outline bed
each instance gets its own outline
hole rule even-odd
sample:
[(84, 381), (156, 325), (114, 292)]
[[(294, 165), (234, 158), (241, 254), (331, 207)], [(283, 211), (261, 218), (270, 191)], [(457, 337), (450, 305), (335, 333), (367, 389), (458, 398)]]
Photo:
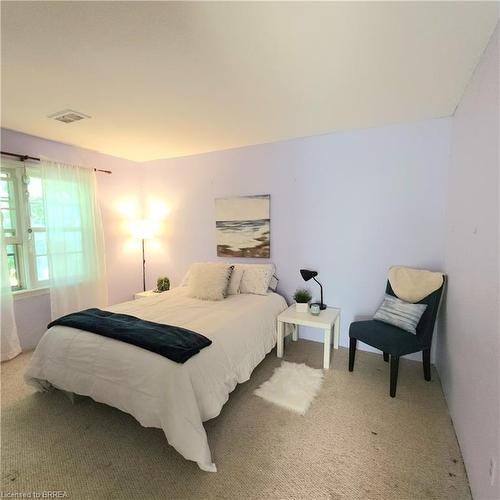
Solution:
[(42, 391), (53, 387), (73, 393), (90, 397), (98, 402), (107, 404), (130, 414), (143, 426), (163, 429), (169, 443), (185, 458), (196, 462), (202, 470), (216, 472), (216, 467), (212, 459), (203, 422), (217, 416), (237, 384), (248, 380), (253, 370), (276, 344), (277, 333), (276, 316), (288, 307), (283, 297), (273, 292), (263, 295), (244, 294), (232, 295), (221, 301), (206, 301), (188, 297), (186, 287), (180, 287), (158, 295), (119, 304), (106, 309), (113, 312), (130, 314), (146, 320), (183, 327), (202, 334), (213, 343), (181, 365), (164, 357), (135, 346), (88, 332), (62, 326), (54, 326), (45, 333), (35, 351), (25, 376), (27, 382)]

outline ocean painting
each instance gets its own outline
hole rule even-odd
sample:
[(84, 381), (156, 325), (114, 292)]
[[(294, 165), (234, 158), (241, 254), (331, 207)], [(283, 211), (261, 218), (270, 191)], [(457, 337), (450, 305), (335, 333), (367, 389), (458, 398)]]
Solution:
[(216, 216), (217, 255), (223, 257), (270, 258), (270, 195), (256, 195), (231, 198), (220, 198), (215, 200)]

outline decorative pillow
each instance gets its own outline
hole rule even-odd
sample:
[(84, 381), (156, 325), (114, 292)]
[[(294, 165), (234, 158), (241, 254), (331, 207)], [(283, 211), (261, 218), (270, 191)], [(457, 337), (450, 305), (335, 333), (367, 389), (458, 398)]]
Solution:
[(271, 291), (276, 292), (279, 281), (278, 277), (274, 274), (273, 275), (270, 281), (269, 288)]
[(275, 269), (273, 264), (235, 264), (236, 269), (241, 268), (244, 270), (240, 286), (240, 293), (245, 294), (250, 294), (267, 295), (270, 282), (274, 273)]
[(386, 294), (382, 304), (374, 315), (373, 319), (390, 324), (413, 334), (416, 334), (416, 328), (420, 320), (422, 315), (427, 308), (427, 304), (414, 304), (406, 302), (390, 295)]
[[(240, 287), (241, 281), (243, 274), (243, 268), (234, 268), (231, 274), (227, 291), (227, 295), (235, 295), (240, 293)], [(182, 287), (187, 287), (189, 283), (190, 273), (191, 267), (184, 276), (179, 286)], [(206, 264), (211, 264), (207, 262)]]
[(189, 270), (188, 289), (188, 296), (204, 300), (214, 300), (212, 301), (223, 300), (226, 296), (230, 278), (234, 267), (228, 264), (210, 263), (194, 263)]
[(233, 295), (240, 294), (240, 289), (242, 278), (244, 273), (244, 269), (233, 266), (234, 268), (231, 274), (227, 291), (227, 295)]

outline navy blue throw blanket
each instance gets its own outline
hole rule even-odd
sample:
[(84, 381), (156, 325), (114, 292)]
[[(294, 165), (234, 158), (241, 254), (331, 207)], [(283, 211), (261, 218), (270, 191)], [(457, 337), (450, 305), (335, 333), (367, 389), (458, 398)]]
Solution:
[(200, 334), (180, 327), (161, 324), (140, 319), (130, 315), (113, 313), (95, 308), (92, 308), (64, 316), (50, 323), (47, 327), (58, 326), (65, 326), (90, 332), (137, 346), (165, 357), (178, 363), (183, 363), (213, 342)]

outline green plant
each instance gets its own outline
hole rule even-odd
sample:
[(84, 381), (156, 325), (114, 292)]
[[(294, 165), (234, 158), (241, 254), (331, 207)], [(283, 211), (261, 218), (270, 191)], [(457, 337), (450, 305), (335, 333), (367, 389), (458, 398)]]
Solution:
[(168, 291), (170, 287), (170, 281), (168, 277), (159, 277), (157, 280), (157, 291), (160, 292)]
[(309, 290), (304, 288), (301, 288), (297, 289), (293, 297), (296, 302), (299, 303), (307, 303), (311, 300), (312, 296)]

